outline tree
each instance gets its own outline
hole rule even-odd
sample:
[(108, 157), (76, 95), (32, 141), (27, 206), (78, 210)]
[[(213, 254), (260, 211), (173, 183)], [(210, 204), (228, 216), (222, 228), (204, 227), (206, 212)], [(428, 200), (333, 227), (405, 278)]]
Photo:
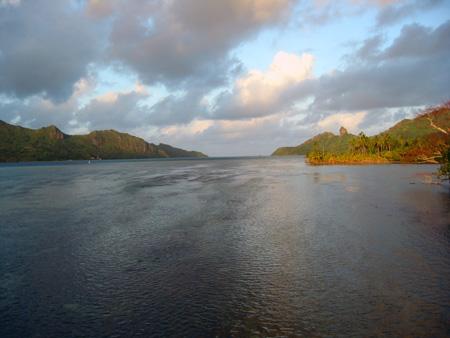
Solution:
[(448, 180), (450, 180), (450, 147), (448, 148), (447, 148), (446, 152), (443, 152), (443, 161), (439, 170), (439, 173), (440, 175)]
[(377, 135), (373, 137), (373, 147), (375, 151), (376, 149), (377, 154), (380, 155), (380, 153), (382, 150), (382, 145), (381, 138)]
[(350, 141), (350, 142), (351, 151), (354, 155), (358, 150), (359, 139), (357, 138), (352, 138)]
[(392, 141), (392, 140), (389, 134), (385, 133), (383, 133), (380, 138), (380, 146), (382, 151), (387, 150), (391, 151)]
[(358, 147), (364, 155), (369, 149), (369, 139), (365, 134), (364, 132), (360, 132), (358, 139)]
[[(437, 125), (433, 118), (436, 113), (444, 109), (449, 111), (450, 107), (450, 101), (448, 101), (443, 104), (439, 106), (435, 107), (429, 108), (423, 113), (419, 116), (424, 118), (429, 121), (431, 127), (442, 133), (446, 135), (450, 135), (450, 128), (445, 129)], [(446, 149), (441, 152), (442, 158), (442, 163), (438, 173), (446, 179), (450, 179), (450, 146), (447, 146)]]

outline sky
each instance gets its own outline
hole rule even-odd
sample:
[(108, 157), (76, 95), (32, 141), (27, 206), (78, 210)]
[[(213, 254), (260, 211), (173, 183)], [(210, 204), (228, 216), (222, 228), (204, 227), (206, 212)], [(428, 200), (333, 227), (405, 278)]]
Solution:
[(141, 137), (152, 143), (166, 143), (186, 149), (199, 150), (211, 156), (270, 155), (278, 146), (294, 146), (323, 131), (337, 132), (341, 125), (354, 133), (376, 134), (402, 119), (412, 117), (425, 107), (450, 100), (450, 1), (446, 0), (213, 0), (0, 0), (0, 120), (34, 129), (53, 124), (67, 134), (81, 134), (95, 130), (114, 129)]

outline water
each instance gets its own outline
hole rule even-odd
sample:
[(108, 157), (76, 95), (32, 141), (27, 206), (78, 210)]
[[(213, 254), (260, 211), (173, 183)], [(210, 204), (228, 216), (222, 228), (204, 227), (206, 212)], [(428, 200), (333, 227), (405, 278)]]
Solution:
[(434, 184), (435, 166), (393, 165), (308, 167), (301, 158), (274, 158), (198, 160), (103, 161), (88, 165), (84, 163), (0, 167), (0, 337), (58, 337), (179, 336), (196, 337), (219, 336), (435, 336), (447, 336), (450, 332), (450, 187)]

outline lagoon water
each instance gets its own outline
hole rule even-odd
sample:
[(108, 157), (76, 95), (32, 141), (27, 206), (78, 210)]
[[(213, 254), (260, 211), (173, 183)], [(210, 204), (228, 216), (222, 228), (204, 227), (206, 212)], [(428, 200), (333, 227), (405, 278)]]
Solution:
[(182, 336), (191, 337), (232, 336), (448, 336), (450, 332), (450, 202), (449, 187), (435, 183), (436, 166), (396, 165), (359, 166), (307, 166), (302, 157), (183, 160), (100, 161), (89, 165), (85, 162), (26, 165), (5, 165), (0, 168), (0, 337), (119, 337)]

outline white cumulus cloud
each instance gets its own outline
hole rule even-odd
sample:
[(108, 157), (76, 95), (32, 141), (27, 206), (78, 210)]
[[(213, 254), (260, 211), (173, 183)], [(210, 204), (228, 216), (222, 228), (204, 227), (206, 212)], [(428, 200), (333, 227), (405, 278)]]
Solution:
[(345, 128), (354, 133), (358, 132), (358, 127), (364, 120), (367, 114), (364, 110), (360, 112), (350, 113), (338, 113), (328, 116), (317, 123), (318, 127), (328, 131), (333, 130), (337, 130), (341, 126), (345, 127)]
[(288, 87), (298, 83), (312, 76), (312, 72), (314, 61), (313, 55), (307, 54), (298, 55), (280, 51), (274, 57), (273, 61), (268, 70), (264, 72), (259, 70), (252, 70), (247, 74), (236, 81), (236, 86), (241, 104), (245, 105), (260, 104), (270, 104), (277, 100), (282, 92)]

